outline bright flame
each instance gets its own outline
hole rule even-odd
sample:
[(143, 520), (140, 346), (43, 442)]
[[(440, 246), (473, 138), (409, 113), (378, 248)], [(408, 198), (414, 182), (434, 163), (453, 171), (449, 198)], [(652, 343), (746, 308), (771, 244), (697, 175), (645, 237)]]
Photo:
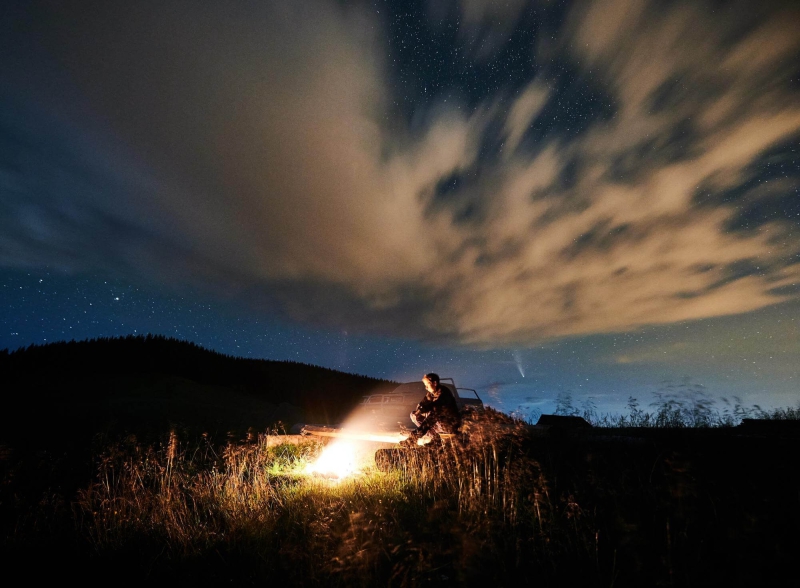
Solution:
[(323, 451), (319, 458), (315, 462), (308, 465), (305, 470), (307, 474), (318, 474), (329, 477), (342, 478), (350, 475), (355, 472), (357, 468), (356, 461), (356, 448), (352, 443), (345, 441), (336, 441), (327, 446)]

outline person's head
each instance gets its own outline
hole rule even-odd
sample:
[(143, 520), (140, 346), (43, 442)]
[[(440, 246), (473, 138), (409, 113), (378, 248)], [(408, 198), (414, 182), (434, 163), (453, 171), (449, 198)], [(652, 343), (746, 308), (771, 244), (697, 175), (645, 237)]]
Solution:
[(440, 379), (437, 373), (427, 373), (422, 379), (423, 384), (424, 384), (427, 391), (432, 393), (437, 390), (440, 386)]

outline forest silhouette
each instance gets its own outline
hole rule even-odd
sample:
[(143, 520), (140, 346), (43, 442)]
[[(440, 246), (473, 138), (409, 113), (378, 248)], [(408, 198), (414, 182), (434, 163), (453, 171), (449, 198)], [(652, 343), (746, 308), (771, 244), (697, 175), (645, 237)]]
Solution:
[(121, 433), (128, 429), (144, 434), (148, 431), (159, 433), (170, 427), (207, 428), (209, 433), (240, 433), (252, 426), (261, 430), (289, 428), (296, 422), (338, 423), (363, 396), (374, 391), (392, 390), (398, 383), (297, 362), (239, 358), (208, 350), (191, 342), (155, 335), (146, 335), (52, 343), (0, 352), (4, 410), (0, 419), (1, 435), (13, 439), (23, 432), (45, 438), (80, 435), (80, 428), (89, 436), (100, 432)]

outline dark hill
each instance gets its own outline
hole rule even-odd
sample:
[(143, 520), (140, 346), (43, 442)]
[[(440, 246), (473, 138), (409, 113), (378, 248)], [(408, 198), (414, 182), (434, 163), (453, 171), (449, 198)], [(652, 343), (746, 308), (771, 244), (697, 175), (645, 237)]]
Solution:
[(397, 383), (295, 362), (246, 359), (224, 355), (181, 340), (149, 335), (62, 342), (24, 348), (12, 352), (0, 351), (0, 376), (3, 409), (0, 418), (0, 442), (18, 440), (21, 435), (29, 438), (61, 436), (74, 437), (77, 429), (89, 434), (114, 431), (161, 432), (172, 426), (209, 430), (213, 433), (252, 428), (261, 431), (283, 424), (287, 429), (295, 422), (335, 423), (341, 420), (362, 396), (376, 390), (393, 389)]

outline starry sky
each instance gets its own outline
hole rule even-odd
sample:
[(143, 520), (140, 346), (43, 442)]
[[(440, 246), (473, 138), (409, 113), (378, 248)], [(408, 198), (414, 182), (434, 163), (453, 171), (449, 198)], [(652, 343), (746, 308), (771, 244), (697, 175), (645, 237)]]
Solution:
[(0, 8), (0, 349), (61, 340), (150, 333), (179, 338), (234, 356), (298, 361), (398, 381), (418, 380), (427, 370), (450, 376), (500, 410), (525, 414), (553, 411), (559, 393), (602, 412), (620, 412), (632, 395), (645, 407), (660, 390), (691, 388), (725, 401), (772, 408), (800, 403), (800, 10), (795, 3), (648, 0), (540, 1), (429, 0), (417, 1), (250, 0), (200, 4), (175, 0), (41, 2), (8, 0)]

